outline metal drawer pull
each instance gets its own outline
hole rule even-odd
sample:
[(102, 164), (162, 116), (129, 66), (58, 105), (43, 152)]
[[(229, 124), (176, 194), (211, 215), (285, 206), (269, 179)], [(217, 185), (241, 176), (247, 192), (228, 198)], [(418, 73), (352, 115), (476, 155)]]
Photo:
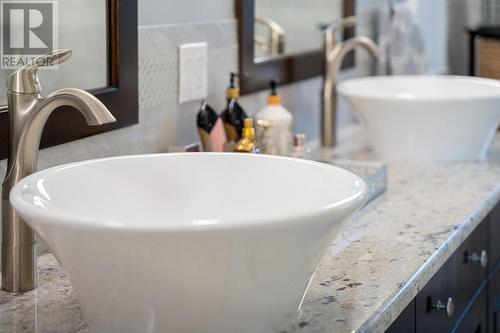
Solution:
[(451, 317), (453, 315), (454, 311), (454, 302), (452, 298), (450, 297), (449, 297), (446, 303), (440, 300), (439, 299), (436, 303), (432, 303), (431, 302), (430, 307), (435, 309), (438, 310), (446, 310), (446, 313), (447, 317)]
[(480, 263), (480, 264), (482, 268), (486, 268), (488, 263), (488, 255), (486, 250), (482, 250), (480, 255), (474, 252), (470, 255), (467, 255), (466, 253), (465, 261), (471, 263)]

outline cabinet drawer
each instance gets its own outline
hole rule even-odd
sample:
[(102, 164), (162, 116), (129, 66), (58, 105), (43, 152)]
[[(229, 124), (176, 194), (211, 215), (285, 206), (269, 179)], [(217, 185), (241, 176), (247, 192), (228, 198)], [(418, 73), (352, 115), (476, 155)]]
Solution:
[(495, 263), (499, 262), (500, 256), (500, 204), (497, 205), (492, 211), (489, 216), (489, 251), (491, 267), (493, 267)]
[(488, 287), (488, 299), (489, 333), (500, 333), (500, 261), (496, 266), (491, 272)]
[(411, 333), (415, 332), (415, 300), (413, 300), (403, 311), (400, 315), (391, 325), (384, 333)]
[[(480, 262), (480, 254), (487, 249), (488, 245), (487, 241), (488, 223), (483, 222), (476, 229), (462, 244), (437, 273), (423, 288), (416, 298), (416, 322), (417, 332), (449, 332), (455, 325), (478, 289), (487, 277), (488, 265), (485, 268)], [(476, 258), (471, 258), (472, 254), (476, 254)], [(446, 309), (447, 305), (450, 312)], [(470, 259), (476, 259), (471, 262)]]
[(475, 298), (470, 305), (467, 311), (462, 318), (456, 325), (453, 330), (454, 333), (488, 333), (487, 314), (487, 289), (485, 285), (478, 293)]

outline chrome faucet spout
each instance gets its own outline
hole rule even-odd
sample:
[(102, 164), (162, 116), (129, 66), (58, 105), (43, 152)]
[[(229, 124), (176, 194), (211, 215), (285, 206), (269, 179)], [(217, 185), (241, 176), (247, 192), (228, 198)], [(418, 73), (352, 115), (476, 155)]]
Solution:
[[(61, 106), (71, 106), (80, 112), (86, 120), (89, 126), (94, 126), (117, 121), (102, 103), (94, 96), (82, 90), (71, 88), (66, 88), (57, 91), (44, 98), (38, 98), (33, 108), (30, 112), (25, 112), (26, 116), (26, 121), (19, 136), (12, 141), (17, 143), (16, 147), (12, 147), (14, 151), (10, 159), (4, 184), (11, 184), (11, 188), (19, 179), (28, 175), (36, 171), (36, 166), (41, 136), (47, 120), (54, 110)], [(15, 98), (22, 98), (26, 96), (15, 96)], [(15, 178), (14, 182), (9, 179)]]
[(64, 105), (71, 106), (79, 111), (85, 118), (89, 126), (96, 126), (115, 122), (116, 120), (101, 101), (91, 94), (83, 90), (72, 88), (65, 88), (54, 92), (47, 96), (44, 101), (39, 105), (40, 113), (43, 113), (43, 109), (50, 110)]
[[(35, 249), (36, 237), (34, 233), (17, 214), (10, 205), (9, 196), (11, 188), (21, 179), (36, 171), (36, 167), (41, 136), (47, 120), (54, 110), (61, 106), (71, 106), (80, 112), (91, 126), (114, 122), (115, 118), (97, 98), (82, 90), (71, 88), (59, 90), (45, 97), (39, 96), (40, 86), (35, 68), (30, 64), (14, 72), (8, 80), (9, 131), (9, 150), (7, 172), (2, 187), (2, 289), (11, 292), (22, 292), (36, 288), (36, 253)], [(64, 61), (70, 56), (71, 52), (67, 50), (60, 50), (44, 56), (46, 60), (52, 60), (51, 64)]]
[[(334, 42), (331, 29), (325, 36), (325, 73), (323, 89), (322, 121), (321, 124), (321, 142), (323, 147), (335, 147), (337, 139), (337, 95), (336, 88), (338, 76), (343, 60), (348, 53), (358, 47), (364, 48), (371, 54), (374, 59), (380, 58), (380, 50), (376, 43), (368, 37), (358, 36), (351, 38), (344, 42)], [(343, 28), (353, 26), (355, 21), (352, 17), (344, 22)]]

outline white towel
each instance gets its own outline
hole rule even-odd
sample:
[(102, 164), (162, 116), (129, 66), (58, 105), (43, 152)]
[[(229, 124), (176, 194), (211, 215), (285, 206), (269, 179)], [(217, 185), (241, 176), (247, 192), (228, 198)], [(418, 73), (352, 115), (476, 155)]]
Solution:
[(426, 74), (428, 70), (426, 54), (422, 35), (412, 11), (404, 4), (393, 5), (391, 10), (391, 4), (382, 7), (379, 13), (379, 43), (381, 51), (380, 63), (385, 74), (390, 75), (401, 75)]

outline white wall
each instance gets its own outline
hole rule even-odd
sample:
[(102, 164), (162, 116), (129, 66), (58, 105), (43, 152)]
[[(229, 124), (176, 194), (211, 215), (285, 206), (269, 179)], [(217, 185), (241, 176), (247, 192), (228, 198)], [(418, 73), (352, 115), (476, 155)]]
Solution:
[(422, 33), (428, 59), (429, 73), (440, 74), (448, 73), (448, 65), (447, 53), (448, 23), (447, 0), (435, 0), (431, 1), (427, 0), (412, 0), (412, 6), (415, 12), (417, 21), (419, 24)]
[(448, 24), (447, 43), (444, 44), (447, 51), (447, 56), (448, 66), (451, 73), (455, 74), (468, 75), (468, 60), (469, 42), (467, 34), (465, 30), (468, 27), (473, 27), (480, 22), (481, 10), (481, 0), (446, 0), (446, 10), (448, 14)]
[(234, 0), (139, 0), (139, 25), (154, 25), (180, 23), (193, 22), (199, 22), (221, 20), (234, 18)]
[(481, 22), (481, 0), (406, 0), (415, 12), (417, 20), (421, 28), (427, 52), (429, 64), (429, 69), (431, 73), (440, 74), (450, 73), (460, 75), (468, 75), (468, 55), (469, 43), (466, 29), (475, 26)]

